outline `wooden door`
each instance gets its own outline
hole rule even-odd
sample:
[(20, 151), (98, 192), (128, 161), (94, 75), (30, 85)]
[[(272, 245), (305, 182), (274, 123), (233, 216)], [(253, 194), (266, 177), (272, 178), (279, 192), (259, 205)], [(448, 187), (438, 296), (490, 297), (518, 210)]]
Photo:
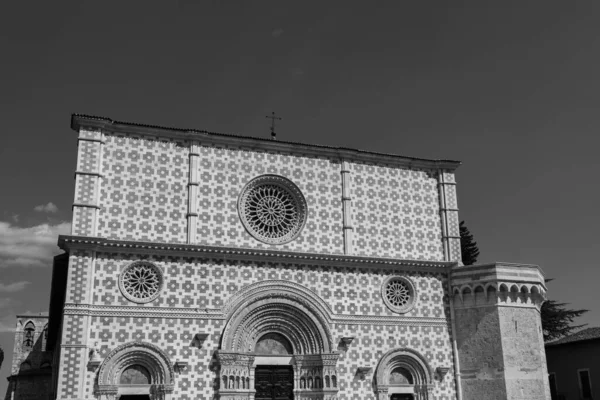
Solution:
[(256, 391), (255, 400), (293, 400), (293, 371), (292, 367), (284, 366), (257, 366), (255, 372), (255, 389)]
[(392, 394), (390, 400), (413, 400), (414, 398), (412, 394)]

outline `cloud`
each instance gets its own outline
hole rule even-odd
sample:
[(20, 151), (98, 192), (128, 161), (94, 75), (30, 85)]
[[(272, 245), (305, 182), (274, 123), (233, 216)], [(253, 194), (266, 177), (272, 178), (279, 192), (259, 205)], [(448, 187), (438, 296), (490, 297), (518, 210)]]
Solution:
[(43, 224), (31, 227), (25, 228), (13, 226), (7, 222), (0, 221), (0, 267), (14, 267), (18, 266), (27, 267), (33, 267), (48, 266), (52, 264), (52, 257), (60, 252), (57, 246), (57, 240), (59, 234), (69, 234), (71, 224), (67, 222), (55, 224)]
[(24, 289), (31, 282), (27, 281), (19, 281), (10, 284), (6, 284), (0, 283), (0, 293), (12, 293), (20, 291)]
[(34, 206), (34, 210), (38, 212), (54, 213), (58, 212), (58, 207), (54, 204), (52, 202), (48, 202), (50, 203), (39, 205), (35, 207)]
[(275, 29), (271, 32), (272, 37), (276, 38), (282, 35), (283, 31), (284, 33), (283, 29), (279, 28)]

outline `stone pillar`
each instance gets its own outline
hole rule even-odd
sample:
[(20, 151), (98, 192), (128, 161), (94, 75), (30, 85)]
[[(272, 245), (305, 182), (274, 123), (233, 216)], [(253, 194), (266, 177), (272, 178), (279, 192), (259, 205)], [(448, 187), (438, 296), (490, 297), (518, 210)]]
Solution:
[(353, 240), (352, 212), (351, 203), (351, 174), (348, 163), (347, 161), (342, 160), (341, 164), (342, 186), (342, 200), (343, 222), (344, 250), (344, 254), (352, 254), (353, 250), (352, 248)]
[[(216, 353), (219, 367), (219, 376), (218, 376), (220, 384), (218, 394), (220, 400), (230, 400), (253, 399), (255, 394), (254, 383), (254, 362), (255, 358), (254, 354), (238, 353), (219, 351)], [(250, 378), (248, 388), (240, 388), (236, 387), (237, 379), (245, 379)], [(233, 381), (229, 380), (233, 377)], [(223, 377), (226, 377), (225, 381)]]
[(455, 313), (457, 347), (460, 366), (463, 400), (478, 400), (484, 398), (488, 400), (550, 400), (549, 388), (540, 313), (540, 309), (545, 297), (546, 289), (542, 272), (538, 266), (501, 263), (454, 267), (451, 272), (452, 305)]
[(199, 159), (199, 145), (197, 141), (193, 141), (190, 145), (189, 160), (188, 194), (187, 226), (187, 243), (190, 244), (196, 243), (198, 212), (198, 197), (199, 175), (198, 165)]
[(78, 149), (77, 162), (75, 176), (75, 192), (73, 208), (72, 234), (83, 236), (97, 236), (97, 224), (100, 207), (99, 201), (102, 179), (102, 162), (104, 139), (104, 134), (100, 131), (81, 128), (79, 132), (78, 141)]
[(461, 262), (461, 257), (460, 236), (458, 210), (456, 188), (456, 183), (454, 173), (441, 170), (438, 175), (438, 186), (440, 206), (440, 216), (442, 228), (442, 238), (445, 260)]

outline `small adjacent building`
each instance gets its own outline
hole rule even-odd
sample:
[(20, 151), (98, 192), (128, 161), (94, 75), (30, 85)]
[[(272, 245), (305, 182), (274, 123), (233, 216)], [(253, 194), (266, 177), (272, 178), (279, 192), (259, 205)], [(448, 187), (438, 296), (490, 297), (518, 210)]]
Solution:
[(11, 374), (8, 378), (9, 383), (5, 398), (7, 400), (19, 400), (48, 399), (51, 387), (52, 365), (52, 352), (47, 350), (48, 328), (48, 315), (18, 315), (15, 330), (15, 338)]
[(545, 344), (548, 367), (550, 387), (552, 400), (584, 400), (600, 398), (600, 327), (585, 329), (555, 341)]

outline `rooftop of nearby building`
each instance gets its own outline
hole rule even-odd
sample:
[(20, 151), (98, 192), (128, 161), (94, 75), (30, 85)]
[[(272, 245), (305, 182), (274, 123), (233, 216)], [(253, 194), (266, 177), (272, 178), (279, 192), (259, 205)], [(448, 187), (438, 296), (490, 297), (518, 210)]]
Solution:
[(242, 135), (211, 132), (203, 130), (178, 128), (127, 122), (113, 120), (105, 117), (80, 114), (73, 114), (71, 120), (71, 129), (78, 131), (81, 127), (101, 129), (109, 132), (122, 133), (134, 133), (204, 141), (227, 145), (239, 145), (257, 150), (280, 151), (295, 151), (304, 153), (350, 160), (354, 159), (366, 162), (395, 164), (411, 168), (441, 169), (453, 171), (460, 166), (461, 162), (452, 160), (436, 160), (373, 152), (349, 148), (283, 141), (260, 137), (242, 136)]
[(550, 346), (554, 346), (566, 344), (591, 340), (600, 339), (600, 327), (592, 327), (581, 330), (575, 333), (548, 343), (546, 343), (546, 347)]

